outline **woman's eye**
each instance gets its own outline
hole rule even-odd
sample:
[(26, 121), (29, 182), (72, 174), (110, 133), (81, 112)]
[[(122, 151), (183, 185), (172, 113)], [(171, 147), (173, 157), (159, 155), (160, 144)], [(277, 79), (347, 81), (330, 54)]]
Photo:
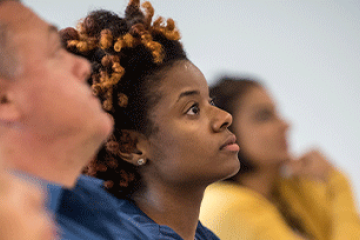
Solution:
[(272, 115), (272, 113), (268, 111), (263, 111), (259, 113), (257, 117), (257, 120), (261, 121), (265, 121), (271, 119)]
[(197, 103), (193, 105), (188, 109), (189, 110), (185, 113), (187, 114), (192, 115), (198, 115), (200, 113), (200, 109), (198, 104)]

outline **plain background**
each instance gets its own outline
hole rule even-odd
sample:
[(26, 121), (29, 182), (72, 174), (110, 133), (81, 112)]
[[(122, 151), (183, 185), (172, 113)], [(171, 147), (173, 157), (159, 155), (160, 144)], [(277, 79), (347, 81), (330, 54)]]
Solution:
[[(223, 73), (239, 76), (255, 77), (263, 82), (272, 94), (278, 104), (280, 112), (292, 125), (290, 132), (290, 142), (293, 153), (297, 156), (314, 147), (321, 149), (331, 161), (347, 173), (352, 181), (358, 204), (360, 197), (360, 52), (360, 1), (330, 0), (277, 1), (273, 0), (152, 0), (155, 11), (155, 16), (172, 17), (183, 35), (182, 41), (191, 61), (201, 69), (210, 84)], [(25, 3), (46, 20), (56, 25), (60, 28), (73, 26), (90, 11), (102, 7), (122, 14), (127, 4), (127, 0), (65, 0), (59, 1), (37, 0), (24, 0)]]

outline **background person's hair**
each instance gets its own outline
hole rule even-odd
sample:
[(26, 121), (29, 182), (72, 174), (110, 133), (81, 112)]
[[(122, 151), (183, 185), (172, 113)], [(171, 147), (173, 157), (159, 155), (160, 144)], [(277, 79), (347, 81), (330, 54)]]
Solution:
[(137, 144), (123, 130), (134, 130), (148, 136), (156, 132), (157, 127), (151, 120), (151, 110), (161, 98), (158, 88), (167, 70), (177, 62), (183, 60), (188, 60), (179, 40), (180, 35), (172, 19), (168, 19), (165, 24), (162, 18), (159, 18), (152, 23), (154, 11), (150, 3), (144, 2), (145, 15), (140, 9), (140, 1), (130, 1), (123, 18), (112, 12), (104, 10), (98, 10), (90, 13), (84, 20), (80, 22), (77, 29), (67, 28), (60, 32), (63, 42), (69, 51), (87, 58), (92, 64), (93, 72), (89, 82), (102, 103), (104, 109), (114, 117), (114, 130), (113, 134), (106, 144), (100, 151), (97, 157), (86, 169), (85, 173), (103, 179), (109, 192), (120, 198), (127, 197), (139, 187), (140, 177), (137, 171), (137, 167), (121, 159), (120, 152), (127, 152)]
[[(246, 94), (250, 90), (255, 87), (263, 87), (257, 80), (249, 78), (240, 78), (228, 76), (220, 77), (210, 88), (210, 96), (214, 98), (214, 102), (216, 106), (228, 112), (233, 116), (239, 109), (239, 104), (243, 98)], [(250, 162), (252, 161), (248, 159), (243, 155), (241, 150), (240, 150), (238, 155), (241, 166), (238, 174), (253, 172), (257, 168)], [(236, 124), (234, 122), (229, 128), (230, 131), (234, 132), (233, 129)], [(239, 142), (240, 148), (241, 148), (241, 142)], [(231, 178), (227, 180), (234, 180)], [(236, 121), (236, 119), (233, 120)]]

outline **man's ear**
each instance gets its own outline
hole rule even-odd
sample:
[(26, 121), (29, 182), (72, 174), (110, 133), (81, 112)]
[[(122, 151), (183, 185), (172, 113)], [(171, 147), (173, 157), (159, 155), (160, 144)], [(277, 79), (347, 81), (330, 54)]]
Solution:
[(148, 158), (148, 145), (147, 138), (142, 134), (136, 131), (132, 130), (122, 130), (122, 134), (119, 140), (119, 147), (120, 151), (119, 154), (122, 159), (136, 166), (144, 165), (146, 162)]
[(13, 96), (6, 85), (2, 84), (3, 79), (0, 79), (0, 123), (3, 124), (10, 124), (20, 119), (20, 113), (18, 110), (14, 101)]

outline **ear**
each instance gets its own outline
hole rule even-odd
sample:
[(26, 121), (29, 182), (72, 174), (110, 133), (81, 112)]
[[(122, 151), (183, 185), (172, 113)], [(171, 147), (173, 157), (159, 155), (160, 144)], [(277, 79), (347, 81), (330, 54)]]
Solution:
[(2, 85), (0, 79), (0, 88), (2, 88), (0, 91), (0, 124), (10, 124), (16, 121), (20, 118), (20, 113), (17, 108), (11, 93), (9, 92), (7, 87)]
[(119, 141), (120, 147), (119, 145), (120, 151), (119, 155), (122, 159), (136, 166), (140, 166), (141, 165), (146, 164), (147, 159), (148, 147), (148, 142), (146, 136), (136, 131), (132, 130), (122, 130), (122, 135)]

